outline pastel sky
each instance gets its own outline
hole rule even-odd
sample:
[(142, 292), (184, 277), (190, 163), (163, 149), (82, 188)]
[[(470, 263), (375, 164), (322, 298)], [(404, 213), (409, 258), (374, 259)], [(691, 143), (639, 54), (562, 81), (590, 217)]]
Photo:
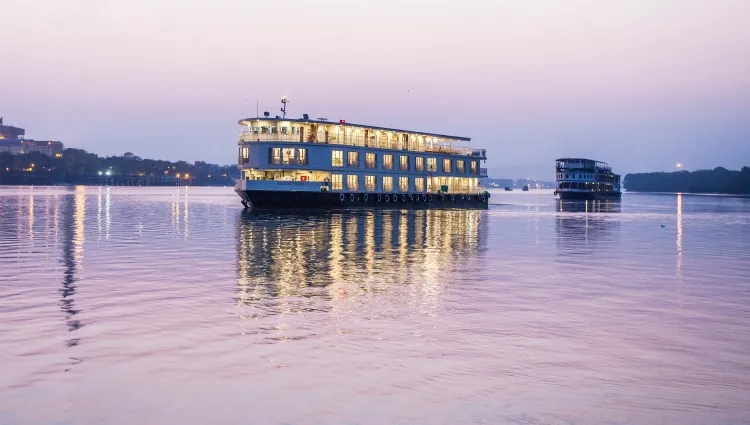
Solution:
[(3, 0), (0, 10), (0, 113), (8, 124), (26, 128), (29, 138), (61, 140), (67, 145), (109, 156), (130, 151), (143, 157), (234, 163), (238, 119), (255, 115), (257, 99), (260, 109), (278, 113), (280, 95), (290, 96), (289, 116), (307, 113), (314, 117), (472, 137), (472, 146), (488, 148), (490, 176), (553, 179), (555, 157), (584, 156), (607, 161), (620, 173), (672, 169), (679, 160), (689, 169), (750, 166), (750, 0), (472, 0), (284, 1), (222, 0), (202, 1), (180, 0)]

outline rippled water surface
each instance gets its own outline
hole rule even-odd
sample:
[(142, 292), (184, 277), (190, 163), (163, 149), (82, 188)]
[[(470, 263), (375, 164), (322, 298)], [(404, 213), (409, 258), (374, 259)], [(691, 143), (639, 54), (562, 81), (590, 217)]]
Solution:
[(626, 194), (620, 203), (559, 204), (549, 192), (495, 192), (488, 211), (387, 211), (276, 213), (245, 213), (231, 188), (0, 188), (0, 424), (267, 424), (403, 424), (512, 423), (535, 424), (750, 423), (750, 199), (714, 196)]

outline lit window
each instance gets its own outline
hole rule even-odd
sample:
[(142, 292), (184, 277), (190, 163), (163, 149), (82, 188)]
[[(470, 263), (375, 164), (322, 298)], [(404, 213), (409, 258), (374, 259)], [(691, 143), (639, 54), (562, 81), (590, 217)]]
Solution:
[(272, 164), (280, 164), (281, 162), (281, 149), (279, 148), (270, 148), (269, 151), (269, 162)]
[(349, 167), (359, 167), (359, 159), (358, 152), (348, 152), (348, 162), (347, 162)]
[(391, 176), (383, 176), (382, 181), (383, 191), (389, 192), (393, 191), (393, 177)]
[(436, 158), (428, 158), (427, 161), (427, 171), (430, 172), (436, 172), (437, 170), (437, 162)]
[(365, 176), (365, 190), (368, 191), (374, 191), (376, 186), (376, 177), (372, 175), (367, 175), (369, 176)]
[(416, 157), (415, 160), (415, 167), (416, 171), (423, 171), (424, 169), (424, 158), (422, 157)]
[(366, 153), (366, 167), (369, 168), (376, 168), (377, 164), (376, 155), (375, 153)]
[(342, 190), (343, 188), (343, 176), (340, 174), (333, 174), (331, 177), (332, 190)]
[(301, 148), (297, 150), (297, 160), (298, 164), (304, 165), (308, 164), (307, 152), (307, 148)]
[(403, 156), (400, 156), (400, 170), (403, 171), (408, 171), (409, 167), (409, 157), (405, 155), (401, 155)]
[(477, 161), (471, 161), (471, 172), (472, 174), (476, 174), (478, 172), (477, 167)]
[(295, 149), (293, 148), (286, 148), (282, 149), (282, 158), (283, 164), (292, 164), (295, 160)]
[(358, 175), (354, 174), (355, 175), (349, 174), (351, 175), (347, 175), (347, 189), (350, 191), (355, 191), (359, 190), (359, 184)]
[(288, 127), (284, 126), (285, 127), (280, 127), (280, 133), (286, 135), (284, 134), (288, 134)]
[(242, 150), (242, 158), (244, 159), (248, 159), (249, 157), (249, 151), (248, 147), (243, 147)]
[(332, 152), (332, 166), (335, 167), (343, 167), (343, 151), (339, 150), (335, 150), (333, 151)]
[(447, 173), (451, 172), (451, 160), (449, 159), (444, 159), (443, 164), (443, 171)]
[(415, 186), (415, 190), (418, 192), (423, 192), (424, 190), (424, 185), (425, 181), (424, 178), (415, 178), (414, 181)]
[(387, 155), (383, 155), (383, 168), (389, 170), (393, 168), (393, 155), (389, 154), (385, 154)]
[(464, 173), (465, 171), (465, 161), (463, 160), (457, 160), (456, 163), (456, 168), (458, 173)]
[(408, 192), (409, 188), (409, 182), (408, 177), (400, 177), (399, 180), (399, 188), (401, 192)]

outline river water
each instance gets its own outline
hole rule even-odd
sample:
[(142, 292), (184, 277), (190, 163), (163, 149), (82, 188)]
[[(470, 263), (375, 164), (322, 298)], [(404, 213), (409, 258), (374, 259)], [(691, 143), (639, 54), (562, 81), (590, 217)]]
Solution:
[(750, 423), (750, 199), (718, 196), (625, 194), (619, 203), (559, 203), (549, 191), (493, 192), (489, 211), (357, 211), (248, 214), (230, 188), (4, 187), (0, 189), (0, 423), (5, 424), (257, 424), (559, 424), (693, 424)]

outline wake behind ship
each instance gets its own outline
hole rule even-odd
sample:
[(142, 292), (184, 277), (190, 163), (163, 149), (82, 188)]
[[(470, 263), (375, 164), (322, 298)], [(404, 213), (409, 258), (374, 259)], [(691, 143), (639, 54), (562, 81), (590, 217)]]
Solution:
[(264, 118), (249, 118), (240, 120), (239, 149), (239, 166), (242, 176), (237, 181), (235, 190), (246, 207), (261, 209), (369, 207), (374, 208), (487, 208), (490, 195), (479, 186), (479, 178), (486, 177), (486, 168), (480, 168), (480, 161), (486, 161), (485, 149), (470, 149), (470, 138), (347, 123), (343, 120), (333, 123), (321, 118), (312, 121), (306, 113), (302, 119), (270, 118), (266, 112)]

